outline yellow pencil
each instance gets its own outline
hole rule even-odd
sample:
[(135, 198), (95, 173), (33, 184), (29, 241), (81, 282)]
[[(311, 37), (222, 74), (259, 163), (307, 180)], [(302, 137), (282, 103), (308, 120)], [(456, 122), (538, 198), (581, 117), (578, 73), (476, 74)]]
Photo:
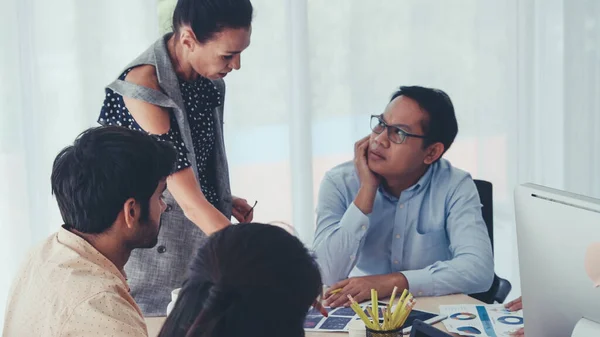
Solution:
[(404, 315), (400, 318), (399, 325), (400, 326), (402, 326), (405, 322), (413, 308), (416, 303), (416, 300), (412, 299), (411, 300), (403, 314)]
[(388, 329), (394, 330), (392, 329), (394, 329), (392, 320), (391, 319), (392, 315), (392, 311), (391, 310), (387, 310), (387, 323)]
[(351, 295), (347, 295), (348, 298), (351, 302), (351, 307), (355, 312), (363, 321), (368, 328), (375, 330), (376, 328), (373, 323), (367, 316), (357, 302), (353, 299)]
[(366, 326), (372, 329), (375, 329), (373, 323), (364, 312), (362, 309), (357, 303), (353, 303), (351, 306), (351, 307), (360, 318), (362, 319)]
[(398, 324), (398, 321), (400, 316), (401, 316), (403, 311), (399, 304), (392, 316), (391, 320), (392, 322), (392, 324), (395, 328)]
[(376, 323), (379, 324), (379, 314), (378, 299), (377, 292), (375, 289), (371, 289), (371, 293), (372, 305), (374, 312), (374, 316), (373, 317)]
[(367, 305), (366, 309), (369, 314), (370, 315), (373, 322), (373, 324), (375, 327), (374, 331), (375, 330), (380, 330), (379, 320), (375, 320), (375, 315), (373, 309), (373, 307), (368, 307)]
[(398, 288), (396, 285), (394, 288), (388, 304), (388, 311), (390, 310), (393, 305), (393, 303), (395, 299)]
[(330, 291), (330, 295), (334, 295), (342, 291), (342, 288), (340, 288)]
[(412, 297), (409, 303), (408, 302), (405, 311), (403, 312), (403, 316), (401, 317), (400, 322), (399, 324), (402, 325), (405, 323), (415, 304), (416, 304), (416, 299), (415, 301)]
[(388, 319), (390, 315), (391, 316), (393, 304), (394, 300), (395, 300), (396, 294), (398, 288), (396, 285), (394, 288), (386, 309), (387, 309), (386, 311), (388, 315)]
[(398, 304), (396, 310), (393, 315), (392, 320), (396, 326), (400, 326), (398, 322), (404, 314), (407, 308), (407, 305), (411, 298), (412, 298), (412, 294), (408, 294), (406, 297), (407, 293), (408, 292), (402, 294), (401, 300)]
[(408, 294), (408, 290), (406, 289), (404, 289), (402, 294), (399, 300), (399, 303), (397, 304), (401, 304), (405, 299)]

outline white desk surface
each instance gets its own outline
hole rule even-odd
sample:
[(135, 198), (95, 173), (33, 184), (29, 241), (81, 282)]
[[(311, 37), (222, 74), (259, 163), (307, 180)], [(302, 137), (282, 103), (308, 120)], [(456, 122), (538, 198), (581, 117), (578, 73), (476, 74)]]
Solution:
[[(439, 312), (439, 305), (468, 304), (479, 304), (483, 303), (466, 295), (458, 294), (460, 295), (453, 295), (438, 297), (425, 297), (417, 298), (417, 302), (415, 309), (433, 312), (435, 313)], [(165, 319), (165, 317), (148, 317), (146, 321), (149, 337), (156, 337), (160, 330)], [(315, 332), (307, 332), (306, 337), (323, 337), (344, 336), (348, 334), (340, 333)], [(442, 323), (438, 323), (433, 325), (442, 331), (446, 331)]]

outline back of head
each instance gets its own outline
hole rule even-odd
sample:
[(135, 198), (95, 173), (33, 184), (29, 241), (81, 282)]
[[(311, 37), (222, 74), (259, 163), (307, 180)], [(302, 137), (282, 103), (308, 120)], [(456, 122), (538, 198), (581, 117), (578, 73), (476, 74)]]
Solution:
[(142, 219), (148, 211), (148, 202), (161, 180), (170, 174), (174, 166), (176, 153), (172, 145), (158, 140), (144, 133), (116, 126), (105, 126), (88, 129), (79, 135), (72, 146), (68, 146), (59, 153), (54, 162), (51, 177), (52, 191), (56, 198), (64, 223), (82, 233), (93, 234), (103, 233), (112, 226), (127, 199), (134, 198), (142, 204)]
[(216, 337), (239, 336), (255, 337), (284, 336), (292, 337), (304, 335), (303, 324), (307, 311), (320, 292), (322, 286), (320, 274), (317, 265), (301, 242), (281, 228), (269, 225), (253, 223), (249, 224), (232, 225), (212, 235), (198, 251), (196, 258), (190, 266), (190, 272), (179, 294), (178, 299), (159, 336), (164, 337), (184, 336), (195, 337)]
[(458, 132), (458, 126), (454, 108), (449, 96), (442, 90), (417, 86), (401, 86), (392, 96), (391, 101), (400, 96), (404, 96), (416, 101), (423, 111), (427, 112), (428, 118), (422, 125), (426, 138), (424, 143), (424, 147), (439, 142), (444, 145), (444, 152), (448, 150), (452, 144)]
[(250, 28), (252, 20), (253, 8), (249, 0), (178, 0), (173, 15), (173, 31), (178, 32), (181, 27), (185, 25), (190, 26), (196, 37), (199, 42), (203, 43), (211, 39), (216, 34), (227, 28), (237, 29), (240, 28)]

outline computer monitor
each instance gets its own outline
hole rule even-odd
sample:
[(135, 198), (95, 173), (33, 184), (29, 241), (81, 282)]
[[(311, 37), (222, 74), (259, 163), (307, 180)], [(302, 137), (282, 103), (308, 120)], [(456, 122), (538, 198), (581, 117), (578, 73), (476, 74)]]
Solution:
[(600, 200), (532, 184), (518, 186), (515, 192), (515, 207), (521, 283), (525, 325), (525, 336), (564, 337), (571, 336), (573, 329), (582, 317), (600, 324), (600, 288), (595, 287), (600, 284)]

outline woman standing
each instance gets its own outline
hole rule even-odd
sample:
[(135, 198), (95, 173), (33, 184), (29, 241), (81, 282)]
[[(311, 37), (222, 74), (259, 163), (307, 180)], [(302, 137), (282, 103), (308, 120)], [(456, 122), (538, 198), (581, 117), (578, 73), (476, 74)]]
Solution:
[(135, 250), (125, 268), (132, 294), (146, 317), (165, 315), (171, 290), (182, 285), (187, 267), (203, 237), (229, 225), (231, 214), (240, 222), (251, 222), (252, 209), (245, 200), (231, 196), (228, 169), (223, 137), (223, 108), (225, 85), (223, 79), (230, 71), (240, 69), (240, 54), (250, 44), (252, 14), (253, 8), (249, 0), (178, 0), (173, 17), (173, 32), (165, 35), (124, 69), (118, 79), (106, 87), (106, 96), (98, 121), (104, 125), (117, 125), (143, 131), (175, 144), (178, 154), (176, 171), (167, 179), (168, 190), (165, 194), (167, 209), (161, 218), (161, 229), (156, 246), (151, 249)]

